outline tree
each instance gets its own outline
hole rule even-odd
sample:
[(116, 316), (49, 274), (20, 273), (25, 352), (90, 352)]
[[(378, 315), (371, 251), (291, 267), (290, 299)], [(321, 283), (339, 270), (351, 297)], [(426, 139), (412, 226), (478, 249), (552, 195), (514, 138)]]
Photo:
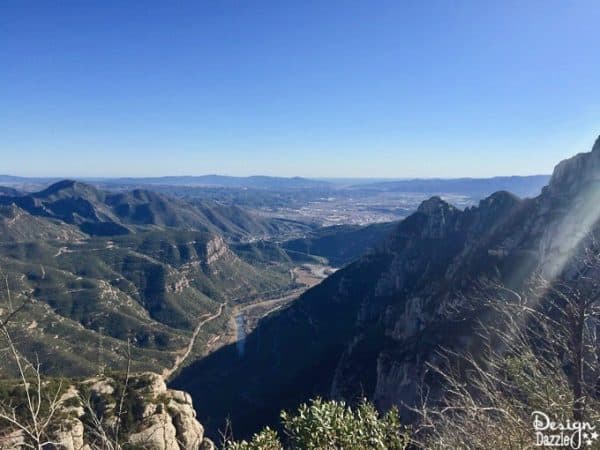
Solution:
[(537, 410), (556, 418), (557, 422), (575, 421), (597, 423), (600, 419), (600, 247), (595, 239), (589, 239), (577, 258), (555, 280), (546, 280), (538, 274), (532, 278), (528, 286), (519, 293), (500, 284), (484, 283), (471, 295), (459, 302), (461, 312), (476, 311), (482, 318), (477, 326), (478, 352), (461, 353), (443, 348), (439, 354), (441, 362), (429, 365), (428, 371), (437, 377), (442, 387), (441, 399), (429, 399), (431, 391), (423, 388), (423, 404), (416, 411), (421, 419), (415, 437), (425, 448), (476, 448), (485, 449), (534, 447), (534, 436), (531, 413)]
[(63, 400), (64, 391), (62, 382), (51, 383), (43, 380), (41, 374), (39, 360), (34, 365), (18, 351), (9, 330), (9, 323), (25, 308), (26, 302), (15, 308), (12, 301), (8, 277), (4, 276), (8, 308), (4, 317), (0, 317), (0, 332), (6, 346), (5, 350), (16, 367), (18, 374), (18, 379), (14, 382), (9, 381), (4, 388), (9, 392), (0, 399), (0, 428), (4, 434), (1, 438), (9, 439), (23, 447), (40, 450), (46, 446), (56, 444), (53, 439), (54, 420), (59, 413)]

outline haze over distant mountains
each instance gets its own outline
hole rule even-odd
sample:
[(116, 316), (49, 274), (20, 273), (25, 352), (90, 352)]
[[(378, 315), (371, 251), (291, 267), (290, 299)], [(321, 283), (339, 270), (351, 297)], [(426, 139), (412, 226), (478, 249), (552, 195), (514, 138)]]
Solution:
[[(211, 175), (189, 176), (132, 177), (74, 177), (79, 180), (90, 183), (114, 186), (164, 185), (181, 186), (226, 187), (236, 188), (275, 189), (293, 189), (320, 188), (330, 186), (328, 182), (320, 180), (298, 177), (285, 177), (255, 176), (241, 177), (209, 174)], [(59, 177), (24, 177), (8, 175), (0, 175), (0, 184), (9, 185), (54, 183), (62, 179)]]
[[(79, 180), (109, 188), (140, 186), (169, 186), (243, 188), (273, 190), (330, 189), (367, 189), (377, 191), (388, 191), (423, 193), (441, 193), (478, 194), (487, 195), (500, 190), (506, 190), (523, 197), (537, 195), (549, 179), (550, 175), (514, 176), (506, 176), (486, 178), (418, 178), (414, 179), (380, 180), (375, 178), (359, 179), (346, 178), (340, 179), (316, 179), (300, 177), (285, 177), (257, 176), (241, 177), (218, 175), (203, 175), (199, 176), (187, 176), (96, 178), (77, 177)], [(0, 185), (13, 186), (20, 186), (49, 184), (61, 180), (54, 177), (23, 177), (8, 175), (0, 175)]]
[(458, 194), (477, 194), (486, 195), (499, 191), (508, 191), (522, 197), (537, 195), (550, 179), (550, 175), (533, 175), (531, 176), (507, 176), (487, 178), (466, 178), (444, 179), (439, 178), (423, 179), (391, 180), (357, 185), (353, 187), (364, 189), (370, 189), (386, 191), (431, 193), (432, 192), (450, 192)]

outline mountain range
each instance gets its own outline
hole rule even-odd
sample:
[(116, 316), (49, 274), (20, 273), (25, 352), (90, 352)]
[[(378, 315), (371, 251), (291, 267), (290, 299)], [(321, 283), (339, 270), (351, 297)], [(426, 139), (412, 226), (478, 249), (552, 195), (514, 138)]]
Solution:
[[(447, 348), (459, 354), (481, 348), (477, 327), (495, 319), (484, 307), (464, 306), (464, 300), (476, 296), (479, 284), (488, 281), (518, 292), (535, 273), (551, 279), (570, 271), (590, 238), (600, 233), (600, 138), (590, 151), (560, 163), (539, 195), (524, 199), (503, 189), (491, 194), (474, 206), (460, 209), (433, 195), (402, 221), (364, 226), (345, 225), (319, 228), (306, 223), (266, 217), (240, 207), (208, 199), (179, 200), (145, 188), (103, 190), (81, 181), (61, 180), (33, 193), (7, 188), (0, 191), (0, 266), (2, 278), (0, 314), (21, 304), (26, 318), (8, 325), (21, 354), (40, 360), (45, 374), (78, 377), (95, 375), (106, 367), (121, 371), (130, 361), (134, 370), (175, 374), (170, 386), (191, 392), (199, 418), (213, 439), (229, 417), (238, 436), (246, 436), (275, 421), (279, 412), (318, 396), (353, 402), (366, 395), (382, 411), (399, 404), (407, 421), (424, 387), (434, 401), (445, 387), (428, 368), (441, 363), (439, 349)], [(544, 177), (534, 179), (454, 180), (450, 189), (489, 189), (510, 184), (533, 196)], [(294, 270), (326, 262), (341, 268), (291, 302), (300, 290)], [(258, 325), (246, 336), (239, 311), (271, 303), (275, 298), (286, 301), (257, 316)], [(379, 191), (410, 188), (388, 181), (368, 187)], [(421, 189), (443, 190), (446, 185), (437, 180)], [(15, 375), (8, 365), (0, 368), (3, 376)], [(239, 342), (229, 345), (236, 331)]]
[[(257, 176), (240, 177), (220, 175), (201, 175), (199, 176), (175, 176), (153, 177), (135, 177), (91, 178), (82, 177), (80, 181), (91, 184), (109, 187), (121, 186), (130, 188), (138, 186), (149, 186), (153, 185), (174, 186), (218, 187), (287, 190), (322, 188), (329, 186), (329, 182), (301, 177), (289, 177)], [(49, 184), (61, 181), (58, 177), (23, 177), (8, 175), (0, 175), (0, 184), (9, 185), (38, 185)]]
[(382, 411), (396, 404), (403, 407), (403, 416), (410, 420), (410, 410), (422, 400), (418, 395), (424, 388), (434, 401), (444, 391), (440, 381), (428, 368), (442, 362), (438, 351), (443, 347), (460, 354), (482, 348), (477, 327), (495, 320), (482, 305), (465, 307), (465, 299), (476, 298), (481, 283), (488, 282), (516, 291), (524, 288), (531, 277), (539, 275), (549, 280), (570, 272), (592, 237), (600, 232), (600, 137), (590, 153), (583, 153), (558, 164), (547, 186), (534, 198), (522, 199), (506, 191), (499, 191), (480, 201), (479, 205), (460, 210), (435, 196), (423, 202), (415, 213), (399, 223), (377, 247), (306, 292), (287, 308), (265, 318), (245, 340), (243, 353), (235, 346), (227, 346), (188, 367), (173, 381), (172, 385), (190, 392), (196, 401), (199, 417), (212, 434), (229, 418), (238, 435), (248, 435), (262, 425), (274, 423), (279, 410), (292, 408), (306, 399), (319, 396), (345, 399), (351, 402), (362, 396), (372, 399)]
[[(63, 180), (35, 193), (0, 195), (0, 272), (5, 281), (0, 288), (0, 307), (2, 314), (13, 305), (23, 305), (27, 315), (27, 324), (9, 324), (24, 355), (39, 357), (46, 373), (67, 376), (80, 376), (96, 373), (100, 365), (120, 369), (126, 361), (128, 344), (132, 343), (133, 367), (137, 370), (163, 370), (173, 366), (192, 339), (189, 355), (196, 358), (206, 350), (208, 340), (226, 334), (233, 307), (259, 294), (297, 288), (290, 276), (292, 261), (285, 253), (254, 247), (252, 258), (247, 251), (235, 251), (246, 241), (306, 226), (295, 222), (266, 219), (236, 207), (227, 207), (208, 201), (198, 206), (149, 191), (106, 192), (81, 182)], [(195, 327), (208, 316), (215, 318), (196, 332)]]
[[(137, 188), (155, 189), (168, 187), (175, 188), (221, 188), (272, 191), (291, 191), (314, 190), (318, 191), (353, 190), (365, 190), (389, 192), (428, 193), (450, 193), (474, 196), (488, 195), (499, 190), (506, 190), (524, 197), (536, 196), (548, 181), (550, 175), (514, 176), (505, 176), (485, 178), (423, 178), (390, 180), (364, 179), (318, 179), (298, 177), (284, 177), (258, 176), (240, 177), (217, 175), (195, 176), (135, 177), (119, 178), (80, 178), (81, 182), (112, 190), (118, 189), (129, 190)], [(0, 184), (11, 187), (0, 187), (0, 194), (10, 194), (10, 190), (23, 185), (29, 189), (33, 186), (44, 186), (62, 181), (58, 178), (46, 177), (20, 177), (8, 175), (0, 175)]]
[(498, 191), (509, 191), (521, 197), (532, 197), (538, 195), (550, 179), (550, 175), (534, 175), (530, 176), (511, 176), (484, 178), (426, 179), (417, 179), (399, 180), (365, 183), (353, 186), (354, 189), (370, 189), (388, 192), (441, 193), (450, 193), (474, 196), (485, 196)]
[(210, 201), (197, 202), (193, 205), (181, 200), (166, 196), (152, 191), (139, 189), (122, 192), (106, 192), (98, 189), (91, 185), (71, 180), (62, 180), (38, 192), (23, 194), (0, 195), (0, 205), (14, 205), (34, 216), (58, 220), (78, 228), (84, 233), (94, 236), (113, 236), (127, 234), (137, 229), (148, 230), (155, 228), (166, 227), (190, 230), (204, 230), (220, 234), (228, 238), (236, 240), (252, 237), (277, 235), (281, 229), (288, 231), (294, 227), (305, 229), (305, 225), (296, 222), (273, 219), (264, 219), (236, 206), (226, 206)]

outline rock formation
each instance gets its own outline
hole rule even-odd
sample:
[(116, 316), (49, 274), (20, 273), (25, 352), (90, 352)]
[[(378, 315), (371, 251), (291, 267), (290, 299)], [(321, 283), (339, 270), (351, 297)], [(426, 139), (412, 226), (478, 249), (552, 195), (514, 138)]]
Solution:
[[(212, 442), (204, 437), (204, 429), (197, 420), (190, 395), (184, 392), (168, 389), (161, 376), (151, 373), (133, 375), (127, 382), (121, 378), (102, 376), (86, 379), (70, 385), (62, 395), (59, 412), (53, 422), (50, 440), (56, 444), (46, 447), (58, 450), (93, 450), (99, 448), (108, 448), (103, 441), (103, 435), (114, 444), (117, 440), (122, 446), (152, 450), (193, 450), (214, 448)], [(24, 448), (25, 437), (22, 432), (15, 431), (5, 436), (0, 435), (0, 447), (4, 450), (15, 450)], [(114, 433), (120, 410), (122, 418), (118, 438)]]

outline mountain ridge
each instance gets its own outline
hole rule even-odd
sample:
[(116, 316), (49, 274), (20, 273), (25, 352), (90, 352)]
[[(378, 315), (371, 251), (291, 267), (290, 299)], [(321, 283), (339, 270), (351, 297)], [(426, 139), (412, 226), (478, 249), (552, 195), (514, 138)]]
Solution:
[(206, 200), (193, 204), (146, 189), (138, 189), (122, 192), (105, 192), (89, 184), (74, 180), (61, 180), (40, 191), (18, 195), (0, 195), (0, 205), (7, 205), (15, 204), (32, 215), (61, 221), (77, 227), (86, 234), (94, 236), (113, 236), (132, 233), (138, 227), (167, 227), (194, 230), (204, 230), (223, 235), (234, 240), (246, 239), (253, 235), (259, 234), (265, 236), (274, 235), (288, 228), (306, 228), (306, 225), (259, 217), (240, 207), (222, 205), (214, 201)]
[[(227, 241), (251, 237), (254, 230), (235, 228), (229, 217), (238, 214), (237, 220), (245, 221), (247, 213), (240, 209), (228, 210), (208, 201), (203, 209), (150, 191), (105, 192), (90, 185), (73, 180), (62, 180), (40, 191), (28, 194), (0, 197), (0, 265), (6, 281), (0, 288), (0, 315), (6, 311), (9, 294), (15, 304), (24, 304), (28, 326), (9, 325), (19, 340), (19, 350), (30, 357), (38, 355), (47, 374), (91, 375), (101, 357), (114, 368), (122, 368), (126, 343), (131, 339), (134, 368), (145, 370), (169, 367), (202, 316), (223, 312), (203, 328), (191, 355), (196, 356), (204, 350), (207, 339), (222, 329), (227, 329), (231, 311), (235, 304), (263, 292), (284, 290), (295, 286), (289, 272), (291, 262), (282, 256), (271, 264), (251, 265), (234, 252)], [(249, 226), (265, 226), (264, 234), (270, 231), (271, 223), (248, 217)], [(110, 350), (102, 355), (98, 354), (99, 341)]]
[[(599, 153), (598, 140), (593, 151), (558, 164), (549, 185), (536, 197), (523, 200), (508, 192), (497, 192), (461, 212), (436, 196), (423, 202), (415, 213), (399, 223), (382, 244), (307, 292), (287, 309), (264, 320), (246, 340), (244, 356), (238, 355), (234, 347), (226, 348), (186, 368), (172, 384), (191, 392), (200, 406), (197, 413), (212, 432), (222, 425), (227, 405), (237, 405), (230, 417), (240, 433), (251, 433), (261, 421), (271, 422), (279, 409), (292, 408), (304, 398), (321, 396), (353, 400), (363, 394), (372, 399), (382, 411), (394, 405), (404, 406), (406, 415), (419, 401), (420, 382), (429, 387), (432, 398), (440, 394), (439, 382), (427, 369), (428, 365), (440, 363), (437, 351), (444, 346), (460, 353), (477, 347), (476, 323), (480, 320), (490, 320), (483, 312), (468, 311), (459, 317), (450, 311), (461, 306), (463, 298), (473, 295), (480, 280), (495, 280), (510, 289), (519, 289), (538, 271), (550, 278), (569, 269), (590, 232), (599, 233), (600, 165), (596, 163)], [(225, 398), (215, 398), (212, 392), (229, 392)]]

